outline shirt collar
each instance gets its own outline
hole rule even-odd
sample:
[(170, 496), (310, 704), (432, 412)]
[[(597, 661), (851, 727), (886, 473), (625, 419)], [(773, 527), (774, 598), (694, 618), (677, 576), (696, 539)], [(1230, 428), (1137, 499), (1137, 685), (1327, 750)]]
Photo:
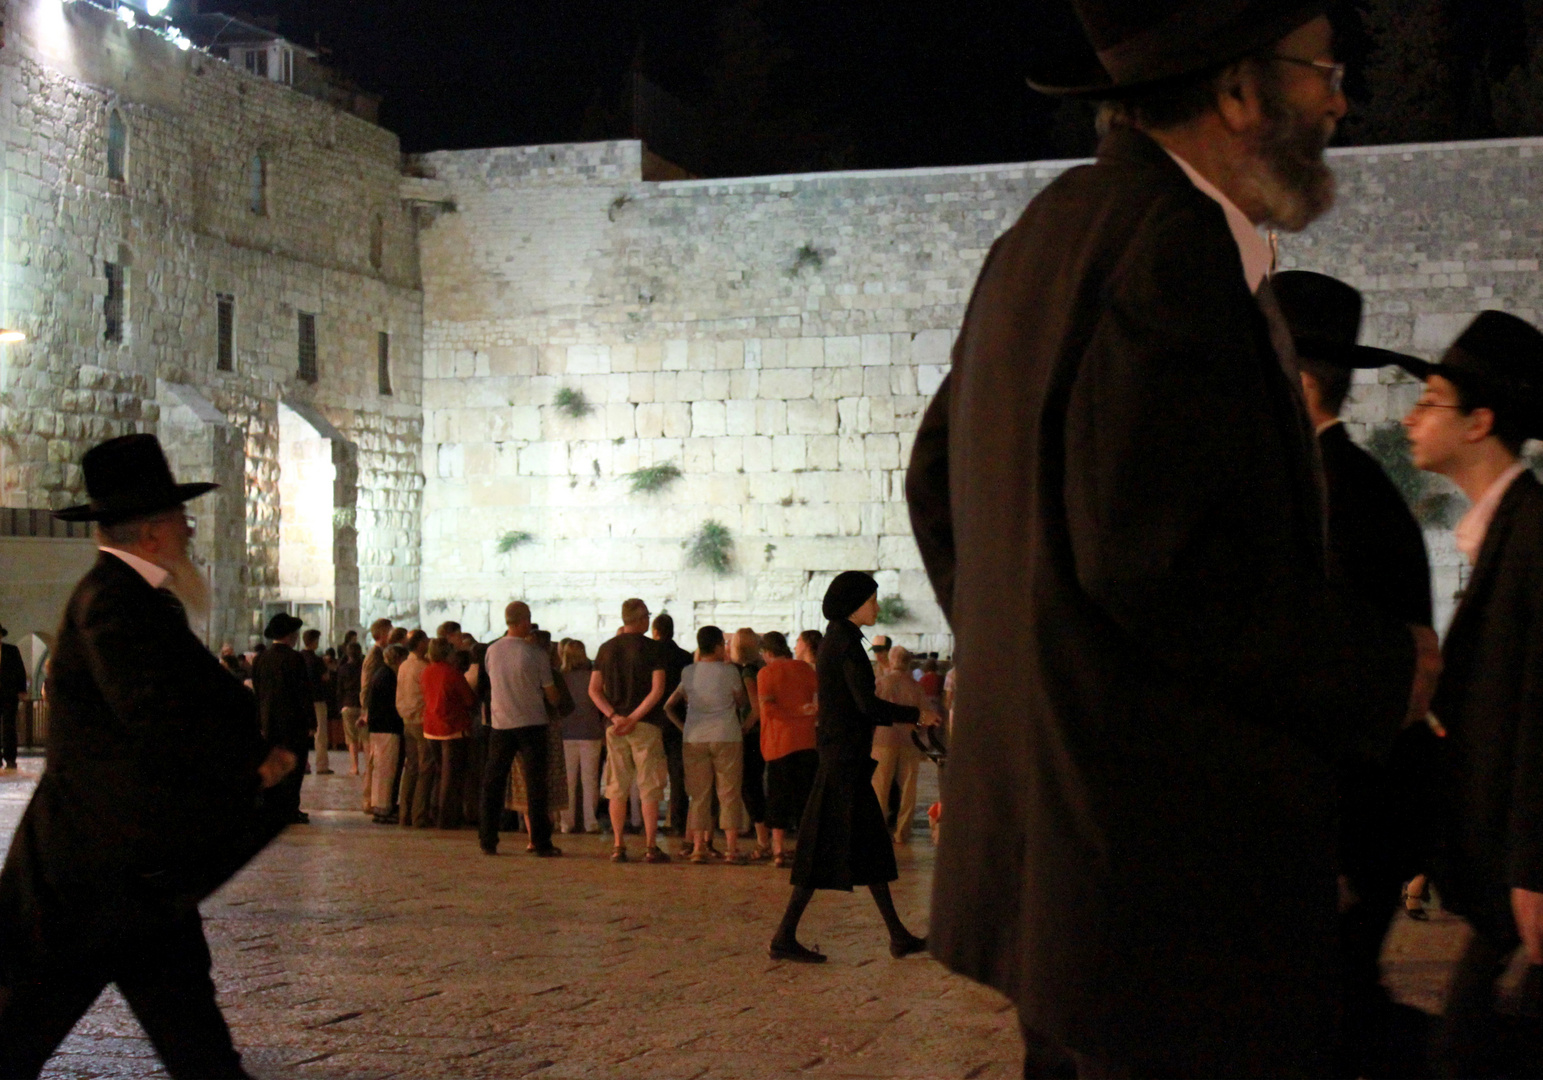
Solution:
[(140, 574), (153, 589), (160, 589), (171, 576), (167, 570), (151, 562), (129, 552), (106, 546), (100, 546), (99, 550), (119, 558)]
[(1240, 209), (1224, 194), (1180, 156), (1165, 148), (1165, 152), (1180, 166), (1196, 188), (1219, 204), (1223, 211), (1242, 260), (1245, 281), (1251, 293), (1256, 293), (1264, 280), (1271, 272), (1275, 259), (1271, 244)]
[(1336, 426), (1342, 426), (1343, 422), (1340, 418), (1335, 418), (1317, 425), (1315, 429), (1315, 434), (1320, 435), (1332, 428)]
[(1456, 544), (1472, 565), (1476, 563), (1489, 527), (1508, 488), (1527, 468), (1526, 462), (1519, 460), (1499, 476), (1461, 519), (1455, 529)]

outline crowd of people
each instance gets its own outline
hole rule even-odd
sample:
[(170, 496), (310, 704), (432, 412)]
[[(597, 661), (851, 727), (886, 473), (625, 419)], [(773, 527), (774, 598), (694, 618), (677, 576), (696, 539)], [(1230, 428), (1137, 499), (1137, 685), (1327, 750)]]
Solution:
[[(332, 774), (330, 752), (346, 746), (351, 775), (361, 776), (360, 808), (377, 824), (440, 829), (476, 828), (483, 852), (496, 853), (501, 832), (523, 831), (530, 854), (558, 856), (553, 832), (600, 834), (606, 818), (615, 862), (631, 860), (627, 836), (642, 835), (641, 861), (741, 864), (768, 861), (780, 869), (793, 866), (792, 846), (817, 773), (818, 686), (814, 668), (824, 634), (806, 629), (791, 642), (782, 632), (702, 626), (689, 650), (676, 643), (673, 618), (631, 598), (621, 607), (622, 627), (591, 656), (586, 642), (568, 637), (554, 641), (520, 601), (507, 605), (505, 634), (485, 643), (451, 620), (429, 632), (376, 620), (366, 653), (352, 629), (336, 647), (320, 650), (320, 633), (287, 614), (274, 615), (250, 655), (221, 648), (224, 668), (256, 691), (264, 732), (310, 762), (286, 782), (295, 823), (309, 821), (297, 802), (303, 774)], [(872, 737), (873, 787), (886, 812), (893, 844), (911, 842), (923, 753), (913, 739), (916, 723), (879, 727)], [(871, 663), (879, 699), (937, 713), (945, 711), (944, 661), (914, 655), (876, 634)], [(660, 833), (680, 841), (672, 853), (659, 843)]]

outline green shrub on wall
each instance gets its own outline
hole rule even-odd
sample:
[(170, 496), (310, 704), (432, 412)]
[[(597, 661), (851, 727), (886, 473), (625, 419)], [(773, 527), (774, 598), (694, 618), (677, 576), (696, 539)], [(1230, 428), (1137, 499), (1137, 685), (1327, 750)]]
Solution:
[(497, 553), (502, 554), (507, 554), (518, 548), (535, 542), (535, 535), (528, 531), (521, 530), (507, 532), (499, 540), (497, 544)]
[(707, 520), (684, 545), (687, 550), (687, 563), (689, 567), (706, 569), (718, 575), (728, 574), (732, 568), (733, 540), (728, 528), (716, 520)]
[(582, 390), (565, 387), (558, 390), (554, 398), (554, 405), (562, 414), (571, 419), (580, 419), (591, 414), (595, 409), (587, 400)]
[(635, 470), (627, 475), (631, 483), (631, 492), (635, 494), (651, 494), (661, 491), (681, 478), (683, 474), (673, 462), (665, 462)]
[(880, 600), (878, 605), (877, 622), (884, 625), (894, 625), (905, 621), (910, 615), (908, 607), (903, 599), (897, 596), (889, 596)]

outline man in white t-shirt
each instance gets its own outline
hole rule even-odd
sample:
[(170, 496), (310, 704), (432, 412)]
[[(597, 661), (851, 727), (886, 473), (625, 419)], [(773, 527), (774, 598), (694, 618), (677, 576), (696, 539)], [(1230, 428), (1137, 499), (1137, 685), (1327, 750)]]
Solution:
[[(679, 684), (664, 706), (667, 717), (683, 731), (683, 750), (687, 789), (690, 797), (687, 827), (695, 845), (690, 859), (698, 864), (709, 860), (713, 827), (710, 802), (716, 784), (720, 810), (720, 823), (726, 838), (724, 861), (737, 864), (745, 861), (736, 848), (742, 814), (743, 730), (739, 712), (747, 706), (747, 694), (738, 667), (725, 662), (725, 637), (720, 627), (706, 626), (697, 631), (698, 661), (683, 669)], [(684, 719), (679, 715), (682, 702), (687, 707)]]
[(506, 606), (506, 635), (488, 646), (484, 660), (491, 689), (491, 721), (479, 819), (479, 843), (484, 854), (496, 855), (507, 781), (516, 753), (521, 760), (528, 798), (527, 816), (530, 824), (533, 853), (540, 857), (558, 856), (562, 852), (551, 843), (551, 823), (547, 800), (548, 724), (547, 704), (556, 705), (559, 697), (548, 654), (531, 640), (532, 626), (530, 609), (524, 602), (515, 601)]

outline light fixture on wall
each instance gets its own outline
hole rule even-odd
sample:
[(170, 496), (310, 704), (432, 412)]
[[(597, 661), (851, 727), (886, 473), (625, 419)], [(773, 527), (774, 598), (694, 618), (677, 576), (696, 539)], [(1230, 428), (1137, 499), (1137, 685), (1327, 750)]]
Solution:
[(25, 342), (28, 336), (22, 330), (0, 328), (0, 344), (13, 344)]

